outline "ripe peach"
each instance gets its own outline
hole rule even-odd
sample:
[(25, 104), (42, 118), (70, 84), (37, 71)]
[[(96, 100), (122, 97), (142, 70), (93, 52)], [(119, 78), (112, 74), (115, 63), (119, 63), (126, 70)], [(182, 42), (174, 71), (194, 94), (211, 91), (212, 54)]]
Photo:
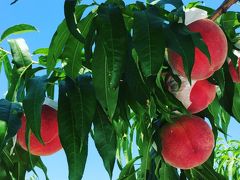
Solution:
[(201, 118), (196, 116), (182, 116), (172, 124), (165, 125), (161, 130), (160, 134), (162, 149), (161, 153), (165, 161), (172, 166), (177, 168), (186, 169), (190, 169), (200, 165), (206, 161), (209, 157), (214, 147), (214, 136), (212, 131), (208, 124)]
[[(201, 19), (196, 21), (195, 21), (190, 24), (187, 26), (190, 31), (195, 32), (199, 32), (208, 48), (211, 58), (211, 65), (205, 54), (201, 52), (198, 48), (195, 48), (195, 59), (191, 75), (191, 78), (195, 80), (201, 80), (205, 79), (209, 77), (217, 70), (222, 66), (226, 58), (227, 54), (227, 40), (221, 28), (212, 21), (207, 19)], [(184, 71), (182, 57), (177, 53), (169, 49), (169, 62), (174, 70), (177, 71), (179, 75), (186, 77), (186, 75)]]
[[(183, 77), (180, 77), (181, 81), (181, 85), (178, 91), (174, 92), (170, 87), (169, 89), (179, 101), (181, 101), (184, 106), (192, 113), (197, 113), (208, 107), (209, 104), (214, 100), (216, 93), (216, 86), (212, 84), (207, 80), (203, 80), (195, 81), (193, 80), (191, 86), (189, 83), (187, 79)], [(169, 77), (169, 79), (171, 78), (173, 77)]]
[[(56, 109), (52, 107), (47, 104), (42, 105), (41, 122), (41, 127), (40, 131), (42, 139), (43, 139), (44, 145), (40, 143), (33, 133), (30, 134), (30, 152), (31, 154), (41, 156), (46, 155), (50, 155), (56, 152), (62, 148), (58, 133), (58, 128), (57, 113)], [(25, 142), (26, 122), (26, 118), (24, 115), (22, 118), (22, 125), (17, 134), (17, 140), (19, 144), (23, 149), (27, 150), (26, 142)]]
[(231, 60), (230, 60), (228, 64), (229, 68), (229, 71), (232, 78), (232, 81), (236, 83), (240, 83), (240, 57), (238, 60), (238, 69), (236, 70)]

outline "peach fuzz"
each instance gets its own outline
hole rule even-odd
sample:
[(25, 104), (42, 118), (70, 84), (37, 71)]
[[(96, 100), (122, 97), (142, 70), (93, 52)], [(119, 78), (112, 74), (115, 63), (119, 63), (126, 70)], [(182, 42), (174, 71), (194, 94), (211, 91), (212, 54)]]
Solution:
[[(50, 155), (58, 151), (62, 148), (58, 133), (58, 129), (57, 112), (55, 109), (47, 105), (43, 105), (42, 107), (41, 120), (41, 127), (40, 131), (44, 144), (41, 144), (38, 140), (34, 135), (32, 132), (30, 135), (30, 153), (34, 155), (43, 156)], [(26, 142), (25, 142), (26, 122), (26, 118), (24, 115), (21, 120), (22, 120), (22, 125), (17, 134), (17, 140), (19, 144), (23, 149), (27, 150)]]
[(211, 154), (213, 150), (214, 146), (214, 136), (212, 131), (210, 127), (202, 118), (195, 116), (182, 116), (172, 124), (168, 124), (164, 126), (161, 130), (160, 134), (162, 149), (161, 153), (165, 161), (172, 166), (177, 168), (186, 169), (190, 169), (198, 166), (207, 161)]
[[(195, 32), (199, 32), (208, 48), (211, 58), (211, 65), (206, 55), (199, 50), (199, 49), (195, 47), (195, 59), (191, 75), (192, 80), (201, 80), (205, 79), (209, 77), (217, 70), (222, 66), (226, 58), (228, 49), (227, 42), (225, 35), (219, 26), (212, 21), (207, 19), (201, 19), (196, 21), (195, 21), (190, 24), (187, 26), (190, 31)], [(169, 58), (169, 62), (173, 69), (180, 75), (186, 77), (184, 70), (183, 65), (182, 57), (177, 53), (170, 49), (168, 50)]]

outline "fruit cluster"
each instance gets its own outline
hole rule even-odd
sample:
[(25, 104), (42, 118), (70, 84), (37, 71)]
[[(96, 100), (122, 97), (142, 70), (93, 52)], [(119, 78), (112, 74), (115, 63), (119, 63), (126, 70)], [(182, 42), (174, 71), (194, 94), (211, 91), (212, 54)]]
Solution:
[[(165, 79), (168, 89), (186, 108), (192, 115), (205, 109), (215, 99), (216, 93), (216, 86), (207, 80), (216, 71), (222, 67), (227, 58), (228, 47), (225, 35), (221, 28), (212, 21), (208, 19), (199, 19), (187, 25), (188, 29), (193, 32), (199, 32), (207, 47), (211, 58), (210, 59), (197, 48), (195, 46), (195, 54), (193, 68), (191, 74), (192, 83), (190, 84), (186, 77), (184, 69), (182, 56), (170, 49), (168, 51), (169, 63), (173, 70), (179, 77), (181, 81), (180, 87), (176, 90), (177, 83), (171, 76)], [(162, 147), (162, 156), (166, 162), (175, 167), (183, 169), (189, 169), (200, 165), (206, 161), (210, 156), (214, 147), (214, 135), (208, 123), (204, 121), (204, 119), (194, 115), (182, 116), (175, 121), (162, 127), (160, 135)], [(238, 70), (235, 69), (230, 59), (228, 60), (229, 66), (229, 71), (233, 81), (239, 83), (240, 81), (240, 61), (238, 61)]]

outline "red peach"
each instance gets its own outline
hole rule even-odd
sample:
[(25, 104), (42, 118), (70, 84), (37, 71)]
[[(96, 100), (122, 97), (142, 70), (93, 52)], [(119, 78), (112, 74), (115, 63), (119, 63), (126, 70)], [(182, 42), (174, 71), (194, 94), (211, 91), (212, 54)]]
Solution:
[[(202, 19), (195, 21), (190, 24), (187, 26), (190, 31), (195, 32), (199, 32), (208, 48), (211, 58), (211, 65), (205, 54), (201, 52), (198, 48), (195, 47), (195, 59), (191, 75), (191, 78), (195, 80), (201, 80), (206, 79), (209, 77), (217, 70), (222, 66), (226, 58), (228, 46), (227, 45), (227, 40), (221, 28), (212, 21), (207, 19)], [(177, 53), (169, 49), (169, 62), (173, 69), (178, 72), (179, 75), (186, 77), (186, 75), (184, 71), (182, 57)]]
[(232, 62), (233, 61), (229, 61), (229, 65), (228, 63), (229, 67), (229, 71), (233, 82), (238, 83), (240, 83), (240, 58), (239, 58), (237, 63), (238, 65), (238, 69), (236, 70)]
[(162, 129), (160, 135), (162, 147), (161, 153), (165, 161), (172, 166), (177, 168), (186, 169), (190, 169), (200, 165), (208, 159), (211, 154), (214, 147), (214, 136), (212, 131), (208, 124), (201, 118), (196, 116), (182, 116), (176, 121), (172, 124), (165, 125)]
[(183, 105), (192, 113), (197, 113), (203, 110), (208, 107), (209, 104), (214, 100), (216, 93), (216, 86), (212, 84), (207, 80), (192, 81), (192, 84), (190, 85), (187, 79), (183, 77), (180, 77), (181, 81), (181, 85), (178, 91), (175, 92), (170, 89), (172, 88), (169, 88), (170, 92), (172, 92), (177, 99), (182, 102)]
[[(41, 121), (41, 127), (40, 131), (42, 139), (43, 139), (44, 145), (40, 143), (33, 133), (30, 134), (30, 152), (31, 154), (41, 156), (46, 155), (50, 155), (58, 151), (62, 148), (58, 133), (58, 128), (57, 113), (56, 109), (53, 108), (45, 104), (42, 106)], [(22, 125), (17, 134), (17, 140), (19, 144), (23, 149), (27, 150), (26, 142), (25, 142), (26, 122), (26, 118), (24, 115), (22, 118)]]

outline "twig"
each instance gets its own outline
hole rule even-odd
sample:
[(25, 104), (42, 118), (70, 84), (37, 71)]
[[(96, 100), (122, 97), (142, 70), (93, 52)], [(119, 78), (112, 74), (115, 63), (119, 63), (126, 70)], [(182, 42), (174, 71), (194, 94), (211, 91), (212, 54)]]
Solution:
[(214, 21), (222, 14), (226, 12), (228, 8), (229, 8), (239, 0), (225, 0), (216, 10), (209, 19), (213, 20)]
[(11, 3), (9, 4), (11, 5), (15, 4), (15, 3), (19, 0), (15, 0)]

